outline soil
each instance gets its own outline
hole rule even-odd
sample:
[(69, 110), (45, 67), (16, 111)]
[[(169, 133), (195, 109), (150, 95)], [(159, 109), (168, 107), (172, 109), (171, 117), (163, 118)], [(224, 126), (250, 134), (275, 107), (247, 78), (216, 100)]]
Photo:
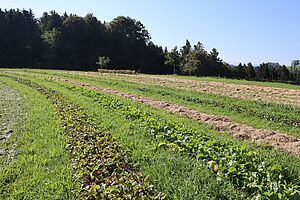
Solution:
[(238, 123), (235, 122), (226, 117), (210, 115), (182, 106), (161, 101), (153, 100), (140, 96), (118, 91), (107, 88), (102, 88), (85, 83), (61, 78), (56, 78), (52, 77), (51, 79), (85, 87), (94, 90), (108, 93), (120, 96), (134, 101), (170, 112), (175, 114), (179, 116), (184, 116), (212, 126), (218, 131), (227, 132), (232, 136), (241, 140), (250, 141), (256, 144), (261, 145), (266, 145), (271, 146), (278, 150), (286, 151), (300, 157), (300, 140), (294, 137), (285, 134), (279, 133), (264, 129), (257, 129), (250, 126)]

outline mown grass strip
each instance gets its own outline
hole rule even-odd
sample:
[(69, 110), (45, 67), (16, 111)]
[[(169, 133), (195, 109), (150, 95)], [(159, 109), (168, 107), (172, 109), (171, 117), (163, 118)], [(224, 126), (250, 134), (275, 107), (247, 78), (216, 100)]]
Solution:
[(14, 157), (0, 170), (0, 199), (73, 199), (73, 180), (69, 157), (65, 148), (67, 144), (66, 139), (62, 134), (62, 130), (59, 124), (58, 119), (55, 115), (53, 106), (46, 100), (44, 96), (29, 88), (4, 77), (0, 77), (1, 81), (5, 82), (8, 86), (14, 88), (24, 100), (22, 104), (26, 113), (26, 117), (22, 123), (22, 126), (18, 126), (8, 141), (7, 148), (14, 151)]
[(178, 151), (184, 152), (197, 159), (206, 162), (210, 167), (221, 178), (226, 178), (231, 180), (238, 188), (248, 192), (248, 193), (266, 198), (300, 198), (299, 185), (299, 178), (289, 173), (288, 168), (278, 164), (273, 164), (273, 161), (265, 160), (261, 156), (257, 156), (258, 153), (254, 151), (249, 151), (243, 146), (237, 146), (231, 143), (217, 143), (214, 139), (203, 133), (195, 133), (195, 131), (181, 124), (178, 124), (156, 116), (148, 112), (145, 112), (133, 106), (123, 104), (122, 102), (114, 98), (108, 98), (98, 92), (73, 86), (68, 86), (70, 90), (77, 91), (84, 95), (92, 98), (99, 103), (100, 106), (117, 111), (125, 116), (129, 119), (135, 121), (142, 128), (147, 129), (152, 136), (156, 138), (161, 138), (167, 142), (158, 145), (163, 148), (177, 148)]
[(76, 198), (99, 199), (162, 199), (164, 195), (153, 190), (153, 186), (148, 182), (128, 156), (128, 151), (114, 141), (110, 134), (102, 131), (91, 117), (85, 113), (83, 109), (66, 99), (59, 93), (51, 90), (27, 80), (19, 78), (10, 77), (19, 82), (37, 90), (44, 95), (53, 103), (63, 127), (64, 131), (70, 142), (68, 146), (75, 164), (74, 168), (76, 172), (76, 177), (80, 185), (77, 189), (80, 195)]
[(0, 81), (0, 141), (6, 139), (5, 134), (11, 130), (16, 124), (20, 118), (22, 113), (22, 108), (21, 104), (23, 103), (21, 98), (17, 91), (12, 88), (8, 87), (7, 85)]
[(0, 81), (0, 171), (3, 166), (13, 158), (14, 152), (13, 145), (8, 143), (8, 141), (11, 136), (19, 127), (23, 112), (22, 105), (24, 103), (17, 91)]

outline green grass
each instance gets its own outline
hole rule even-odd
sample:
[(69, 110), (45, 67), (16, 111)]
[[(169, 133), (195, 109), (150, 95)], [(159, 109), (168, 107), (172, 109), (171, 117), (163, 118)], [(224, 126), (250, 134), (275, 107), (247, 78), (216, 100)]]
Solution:
[(0, 172), (0, 199), (72, 199), (73, 182), (72, 171), (68, 153), (65, 148), (67, 144), (66, 139), (63, 135), (58, 119), (55, 115), (53, 106), (40, 94), (7, 78), (0, 77), (1, 81), (18, 91), (24, 99), (26, 103), (26, 111), (27, 115), (22, 125), (23, 130), (17, 130), (9, 140), (10, 147), (14, 146), (15, 156), (13, 160), (6, 164)]
[[(175, 147), (172, 143), (167, 143), (168, 148), (164, 148), (163, 142), (168, 141), (168, 137), (165, 137), (164, 133), (158, 137), (153, 137), (148, 127), (153, 125), (134, 119), (139, 116), (134, 113), (139, 110), (149, 114), (144, 115), (146, 121), (153, 117), (160, 119), (165, 119), (158, 122), (163, 124), (164, 120), (175, 124), (186, 134), (193, 138), (201, 138), (203, 133), (214, 141), (216, 145), (221, 144), (227, 144), (238, 149), (244, 146), (246, 152), (253, 151), (257, 152), (257, 157), (254, 161), (262, 160), (264, 163), (272, 165), (266, 170), (280, 170), (278, 166), (288, 167), (288, 169), (280, 169), (284, 173), (288, 172), (288, 177), (300, 177), (300, 171), (299, 167), (300, 163), (299, 159), (286, 153), (280, 153), (267, 147), (258, 147), (249, 143), (245, 143), (236, 140), (223, 133), (214, 131), (211, 127), (183, 117), (179, 118), (162, 110), (156, 109), (115, 96), (96, 92), (90, 93), (90, 90), (79, 87), (74, 87), (69, 84), (54, 82), (50, 82), (41, 77), (35, 77), (30, 73), (24, 73), (21, 77), (29, 80), (58, 92), (83, 108), (88, 115), (93, 117), (95, 123), (102, 127), (104, 132), (108, 132), (113, 136), (116, 141), (129, 150), (129, 155), (141, 170), (143, 175), (149, 176), (149, 180), (154, 184), (156, 190), (164, 192), (168, 199), (242, 199), (251, 198), (252, 196), (243, 192), (237, 187), (234, 179), (218, 175), (206, 165), (208, 160), (196, 160), (192, 152), (186, 151), (178, 151), (177, 145), (184, 148), (184, 142), (177, 141)], [(195, 96), (185, 91), (146, 85), (137, 84), (121, 81), (117, 81), (109, 79), (97, 80), (97, 78), (87, 78), (82, 76), (64, 75), (64, 72), (50, 72), (71, 78), (78, 81), (88, 82), (92, 84), (138, 94), (156, 99), (172, 101), (175, 103), (197, 108), (199, 103), (189, 101), (190, 97), (194, 97), (203, 99), (218, 98), (209, 96)], [(32, 90), (18, 84), (8, 79), (3, 78), (7, 84), (23, 92), (29, 90), (28, 94), (33, 95)], [(107, 105), (96, 98), (113, 99), (112, 102), (119, 102), (126, 107), (118, 107), (119, 103), (116, 103), (116, 110), (108, 103)], [(270, 113), (273, 109), (278, 110), (277, 106), (270, 105), (270, 107), (264, 108), (263, 112)], [(206, 107), (208, 113), (213, 107), (204, 104), (202, 107)], [(189, 130), (196, 130), (189, 132), (184, 132), (181, 126), (185, 127)], [(35, 98), (43, 99), (44, 97), (36, 93)], [(235, 103), (230, 100), (221, 100), (230, 104)], [(9, 74), (17, 74), (15, 70), (10, 70)], [(252, 106), (250, 102), (244, 102), (246, 106)], [(127, 113), (134, 118), (126, 117)], [(296, 178), (288, 181), (294, 181), (299, 180)], [(142, 129), (140, 123), (145, 124)], [(265, 164), (257, 163), (258, 166)], [(249, 120), (249, 116), (244, 117)], [(283, 110), (280, 114), (284, 114)], [(263, 194), (267, 196), (271, 194)], [(152, 130), (157, 128), (152, 127)], [(191, 150), (195, 147), (190, 147)]]
[[(285, 166), (289, 162), (288, 166), (291, 172), (299, 175), (299, 170), (297, 166), (299, 165), (299, 160), (285, 154), (279, 154), (271, 150), (264, 149), (260, 149), (261, 155), (265, 160), (276, 160), (276, 162)], [(212, 134), (215, 138), (219, 138), (220, 140), (224, 140), (228, 141), (229, 140), (225, 135), (221, 136), (217, 133), (210, 129), (205, 128), (204, 125), (200, 125), (190, 120), (184, 119), (179, 119), (171, 115), (165, 113), (159, 110), (157, 113), (159, 115), (163, 115), (167, 118), (171, 118), (179, 124), (182, 120), (189, 124), (188, 126), (194, 126), (201, 130), (207, 130), (208, 133)], [(112, 115), (108, 119), (110, 124), (111, 123), (113, 124), (108, 127), (111, 131), (112, 126), (116, 126), (120, 127), (117, 132), (116, 134), (117, 136), (121, 131), (122, 137), (129, 137), (123, 132), (126, 126), (126, 122), (122, 123), (118, 121), (109, 121), (113, 118), (116, 118), (116, 113), (113, 113), (110, 109), (109, 113)], [(99, 109), (91, 100), (85, 99), (81, 101), (86, 103), (87, 109), (93, 110), (96, 117), (101, 113), (104, 113), (105, 111)], [(140, 159), (140, 156), (147, 155), (143, 153), (139, 154), (143, 149), (146, 149), (144, 145), (142, 149), (141, 147), (137, 152), (137, 159)], [(48, 87), (52, 84), (55, 90), (62, 90), (56, 86), (52, 83), (46, 82), (42, 84), (49, 86)], [(130, 147), (130, 141), (137, 141), (132, 139), (129, 139), (123, 144)], [(77, 99), (79, 95), (76, 93), (69, 97), (71, 99)], [(138, 146), (136, 142), (133, 142), (131, 149), (136, 148)], [(108, 118), (101, 115), (100, 114), (99, 123), (101, 119), (102, 121)], [(141, 164), (141, 169), (143, 169), (143, 173), (147, 172), (143, 166), (142, 162), (138, 160)], [(142, 106), (142, 110), (149, 110), (154, 111), (148, 107)], [(146, 166), (150, 165), (149, 164), (149, 160), (152, 156), (146, 159)], [(131, 125), (129, 135), (133, 134), (132, 128), (135, 127)], [(158, 184), (163, 184), (167, 181), (160, 180)], [(37, 83), (42, 83), (42, 79), (37, 79)], [(162, 188), (163, 192), (169, 191), (169, 189)], [(150, 171), (157, 167), (150, 166)], [(231, 140), (236, 143), (240, 143), (233, 140)], [(159, 172), (155, 172), (153, 175), (157, 174)], [(252, 146), (253, 150), (256, 147)], [(165, 177), (160, 178), (165, 180)], [(251, 146), (249, 143), (249, 149)], [(150, 148), (153, 147), (151, 144)], [(119, 141), (121, 139), (116, 139)], [(175, 182), (179, 180), (176, 179)], [(171, 194), (173, 194), (173, 189)], [(147, 135), (144, 137), (147, 138)], [(120, 124), (122, 124), (121, 128)], [(131, 155), (135, 155), (134, 153)], [(167, 165), (170, 167), (171, 165)], [(139, 144), (142, 142), (138, 143)], [(151, 154), (154, 155), (156, 154)], [(163, 163), (158, 163), (161, 164)]]
[[(230, 182), (225, 180), (218, 180), (216, 175), (209, 170), (208, 167), (200, 162), (195, 162), (195, 160), (186, 155), (182, 155), (181, 153), (155, 147), (161, 142), (160, 140), (154, 141), (149, 135), (146, 130), (138, 127), (134, 123), (129, 121), (125, 118), (100, 106), (92, 99), (79, 95), (75, 92), (71, 92), (64, 88), (60, 87), (54, 83), (44, 82), (40, 79), (37, 79), (36, 82), (45, 86), (49, 87), (53, 90), (58, 91), (66, 96), (66, 98), (71, 99), (84, 108), (90, 115), (94, 117), (99, 126), (103, 127), (105, 131), (109, 132), (113, 135), (115, 139), (130, 150), (133, 160), (138, 163), (143, 174), (148, 175), (150, 180), (155, 185), (156, 189), (164, 192), (168, 199), (246, 199), (245, 194), (236, 191)], [(151, 108), (143, 107), (143, 109), (152, 110)], [(167, 113), (166, 116), (171, 117)], [(156, 112), (161, 113), (161, 111)]]
[(108, 78), (110, 77), (102, 78), (88, 77), (76, 75), (71, 75), (61, 72), (59, 75), (75, 80), (89, 83), (97, 86), (110, 88), (130, 93), (144, 96), (153, 99), (166, 101), (191, 108), (205, 113), (222, 116), (226, 116), (235, 121), (243, 124), (247, 124), (256, 128), (262, 128), (292, 135), (298, 137), (300, 136), (300, 110), (298, 107), (276, 104), (237, 99), (218, 95), (200, 93), (171, 88), (166, 88), (159, 86), (155, 86), (147, 84), (138, 83), (134, 83), (126, 81), (120, 81)]

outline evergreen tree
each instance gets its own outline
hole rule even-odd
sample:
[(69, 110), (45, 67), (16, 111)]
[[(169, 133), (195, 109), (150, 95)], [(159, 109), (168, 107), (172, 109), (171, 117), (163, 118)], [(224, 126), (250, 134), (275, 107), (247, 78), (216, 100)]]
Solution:
[(166, 59), (165, 63), (166, 65), (173, 66), (173, 72), (174, 74), (178, 74), (182, 71), (183, 59), (183, 58), (178, 51), (178, 48), (176, 47), (174, 47), (171, 51), (166, 54)]
[(288, 69), (287, 69), (285, 65), (277, 67), (274, 70), (274, 79), (283, 82), (290, 80), (290, 73)]
[(244, 71), (244, 67), (243, 67), (242, 63), (239, 63), (239, 64), (236, 69), (236, 77), (239, 78), (244, 79), (245, 77)]
[(269, 64), (264, 63), (263, 64), (262, 63), (258, 69), (257, 74), (257, 79), (260, 80), (264, 80), (262, 81), (269, 80), (270, 80), (270, 71), (268, 65)]
[(180, 51), (181, 51), (181, 55), (184, 59), (190, 52), (191, 54), (192, 49), (191, 45), (189, 41), (190, 40), (186, 40), (186, 42), (184, 46), (182, 47)]
[(256, 74), (253, 66), (251, 62), (250, 62), (245, 66), (244, 67), (244, 74), (246, 79), (249, 80), (253, 80), (255, 78)]

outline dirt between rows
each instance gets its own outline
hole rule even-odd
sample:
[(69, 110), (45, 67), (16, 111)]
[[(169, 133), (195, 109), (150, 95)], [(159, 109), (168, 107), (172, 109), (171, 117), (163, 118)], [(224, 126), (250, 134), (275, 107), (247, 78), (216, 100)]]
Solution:
[(136, 95), (131, 94), (118, 91), (107, 88), (101, 88), (87, 83), (81, 82), (60, 78), (55, 77), (51, 77), (51, 80), (54, 80), (69, 83), (76, 85), (85, 87), (94, 90), (108, 93), (120, 96), (129, 99), (133, 100), (137, 102), (167, 111), (175, 114), (179, 116), (187, 116), (187, 117), (212, 126), (218, 131), (223, 131), (228, 133), (232, 136), (241, 140), (250, 141), (256, 144), (261, 145), (266, 145), (271, 146), (278, 150), (286, 151), (300, 157), (300, 140), (294, 137), (264, 129), (257, 129), (247, 125), (237, 123), (232, 121), (228, 118), (219, 116), (210, 115), (182, 106), (161, 101), (153, 100)]
[[(256, 101), (263, 101), (271, 103), (287, 104), (290, 105), (300, 106), (300, 90), (279, 88), (273, 87), (267, 87), (251, 85), (236, 84), (217, 82), (190, 80), (186, 80), (177, 78), (156, 76), (137, 75), (119, 74), (109, 74), (109, 77), (119, 80), (125, 80), (137, 83), (141, 83), (157, 85), (165, 87), (177, 88), (182, 89), (194, 91), (204, 93), (220, 95), (243, 99), (251, 100)], [(95, 77), (99, 77), (99, 73), (91, 72), (80, 72), (81, 75), (91, 76)], [(77, 72), (67, 72), (70, 73), (79, 73)]]

